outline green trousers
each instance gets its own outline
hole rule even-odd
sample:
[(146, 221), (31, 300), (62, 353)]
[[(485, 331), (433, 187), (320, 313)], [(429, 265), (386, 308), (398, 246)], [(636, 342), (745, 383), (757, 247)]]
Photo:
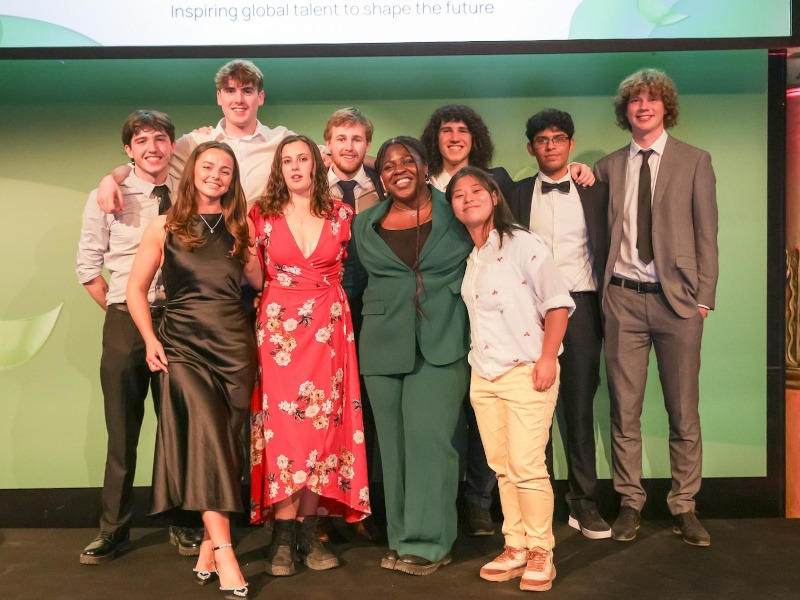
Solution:
[(466, 357), (444, 366), (435, 366), (427, 362), (418, 351), (412, 373), (396, 375), (365, 375), (365, 382), (373, 409), (382, 461), (389, 547), (401, 554), (413, 554), (436, 562), (450, 551), (457, 534), (456, 496), (458, 487), (459, 459), (452, 442), (463, 399), (469, 384), (469, 367)]

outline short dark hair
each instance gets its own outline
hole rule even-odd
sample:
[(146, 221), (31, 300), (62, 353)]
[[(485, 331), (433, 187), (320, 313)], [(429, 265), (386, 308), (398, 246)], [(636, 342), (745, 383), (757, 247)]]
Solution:
[(124, 146), (130, 146), (132, 138), (142, 131), (161, 131), (168, 135), (171, 141), (175, 142), (175, 127), (168, 114), (162, 112), (144, 109), (135, 111), (128, 116), (123, 126), (121, 135)]
[(573, 138), (575, 129), (571, 115), (569, 113), (555, 109), (545, 109), (535, 114), (529, 118), (526, 124), (526, 136), (529, 142), (533, 143), (533, 138), (539, 133), (549, 128), (556, 128), (562, 131), (571, 139)]
[(465, 124), (472, 137), (472, 147), (468, 159), (469, 165), (485, 169), (489, 169), (494, 153), (494, 146), (490, 136), (488, 128), (479, 114), (469, 106), (461, 105), (446, 105), (437, 109), (431, 116), (420, 138), (428, 153), (430, 170), (432, 174), (439, 174), (443, 169), (443, 158), (439, 149), (439, 129), (443, 123), (454, 122), (461, 122)]
[(627, 116), (627, 108), (631, 97), (646, 91), (660, 98), (664, 106), (664, 128), (669, 129), (678, 124), (679, 106), (676, 86), (670, 77), (663, 71), (651, 68), (647, 68), (633, 73), (621, 82), (613, 102), (615, 110), (616, 120), (619, 127), (628, 131), (633, 131)]

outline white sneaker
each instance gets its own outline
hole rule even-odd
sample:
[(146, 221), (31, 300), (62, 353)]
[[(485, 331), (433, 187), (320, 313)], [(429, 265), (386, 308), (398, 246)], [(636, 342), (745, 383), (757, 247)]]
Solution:
[(528, 557), (527, 564), (520, 583), (520, 590), (527, 591), (546, 591), (552, 588), (552, 582), (556, 576), (556, 571), (553, 561), (553, 552), (537, 547), (529, 551), (527, 557)]
[(505, 581), (521, 576), (525, 570), (528, 561), (527, 559), (528, 551), (523, 548), (517, 548), (508, 546), (504, 546), (504, 551), (492, 561), (484, 565), (480, 571), (480, 577), (487, 580), (496, 582)]

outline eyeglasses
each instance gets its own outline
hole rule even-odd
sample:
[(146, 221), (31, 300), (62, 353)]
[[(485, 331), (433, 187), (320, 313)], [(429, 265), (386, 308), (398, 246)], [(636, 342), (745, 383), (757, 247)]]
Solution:
[(542, 136), (538, 136), (533, 138), (533, 146), (539, 148), (546, 148), (551, 141), (555, 147), (563, 147), (569, 142), (570, 138), (565, 135), (558, 135), (551, 138)]

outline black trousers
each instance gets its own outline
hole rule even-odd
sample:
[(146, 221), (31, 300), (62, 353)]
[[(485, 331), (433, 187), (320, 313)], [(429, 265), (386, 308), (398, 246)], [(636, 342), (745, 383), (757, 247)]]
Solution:
[(603, 336), (599, 298), (596, 293), (582, 292), (571, 295), (577, 306), (569, 320), (563, 342), (564, 350), (559, 358), (561, 369), (559, 404), (563, 412), (563, 422), (560, 422), (567, 460), (569, 489), (567, 500), (570, 506), (588, 508), (594, 506), (597, 483), (593, 406), (596, 391), (599, 385), (599, 373)]
[[(137, 456), (137, 449), (148, 390), (151, 390), (157, 415), (160, 396), (159, 375), (151, 372), (146, 363), (145, 343), (124, 304), (113, 304), (108, 307), (103, 330), (103, 348), (100, 369), (108, 442), (104, 480), (101, 499), (102, 503), (101, 529), (110, 533), (130, 527), (133, 503), (132, 492)], [(158, 325), (159, 317), (154, 308), (154, 328)]]

